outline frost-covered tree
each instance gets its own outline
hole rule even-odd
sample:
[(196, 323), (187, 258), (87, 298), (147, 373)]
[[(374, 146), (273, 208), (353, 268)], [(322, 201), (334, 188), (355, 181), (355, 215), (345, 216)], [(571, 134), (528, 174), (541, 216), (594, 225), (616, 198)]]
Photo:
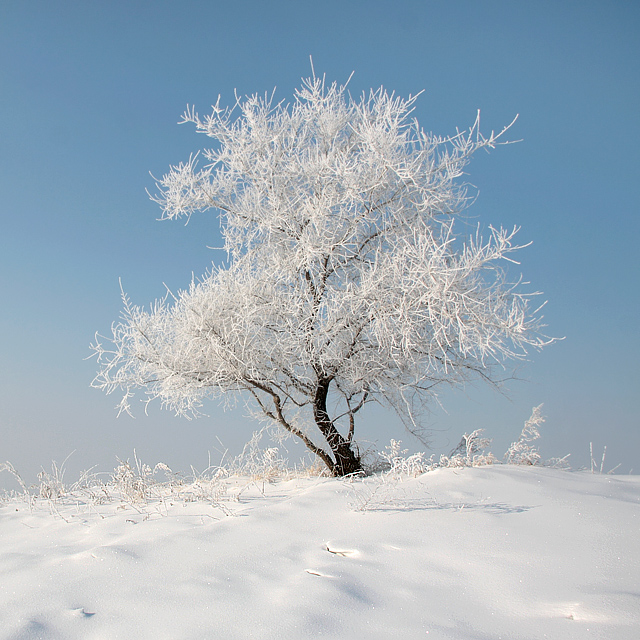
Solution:
[(174, 167), (158, 183), (159, 194), (153, 198), (162, 206), (164, 220), (213, 209), (220, 216), (226, 259), (186, 290), (156, 302), (149, 311), (132, 305), (124, 294), (124, 313), (106, 347), (99, 336), (94, 346), (101, 368), (92, 385), (107, 391), (123, 390), (121, 409), (126, 409), (136, 387), (180, 414), (195, 415), (204, 399), (230, 393), (245, 394), (265, 416), (302, 440), (339, 477), (362, 468), (354, 435), (357, 415), (367, 403), (377, 401), (396, 410), (413, 430), (421, 410), (440, 385), (455, 385), (474, 378), (494, 380), (493, 367), (546, 344), (537, 312), (529, 310), (529, 296), (508, 280), (502, 267), (516, 249), (513, 231), (490, 229), (487, 238), (454, 226), (469, 202), (462, 171), (475, 151), (501, 144), (500, 135), (482, 136), (478, 118), (469, 130), (444, 139), (423, 131), (411, 116), (416, 97), (403, 99), (380, 89), (354, 100), (344, 87), (316, 77), (305, 80), (291, 104), (275, 103), (268, 96), (237, 99), (234, 108), (215, 107), (204, 119), (188, 108), (182, 119), (213, 140), (212, 147)]

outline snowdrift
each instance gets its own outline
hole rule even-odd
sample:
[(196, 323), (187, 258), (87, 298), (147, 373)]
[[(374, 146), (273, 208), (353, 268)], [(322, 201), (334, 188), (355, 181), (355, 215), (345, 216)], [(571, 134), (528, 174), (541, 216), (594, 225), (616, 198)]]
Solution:
[(382, 476), (350, 481), (322, 478), (304, 478), (270, 483), (231, 478), (225, 502), (171, 500), (171, 496), (145, 502), (94, 499), (93, 504), (74, 504), (73, 499), (5, 502), (0, 508), (0, 640), (55, 639), (209, 639), (396, 638), (530, 640), (541, 638), (637, 640), (640, 634), (640, 476), (606, 476), (533, 467), (498, 465), (478, 468), (439, 469), (405, 481)]

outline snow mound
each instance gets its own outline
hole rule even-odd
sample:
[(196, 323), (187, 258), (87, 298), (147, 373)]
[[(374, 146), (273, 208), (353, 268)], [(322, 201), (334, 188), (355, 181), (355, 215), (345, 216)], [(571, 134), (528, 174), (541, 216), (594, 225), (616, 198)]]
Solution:
[(220, 504), (162, 499), (155, 503), (113, 502), (74, 505), (71, 501), (7, 502), (0, 508), (0, 640), (137, 638), (143, 639), (263, 639), (334, 638), (527, 639), (639, 638), (640, 621), (640, 476), (604, 476), (533, 467), (496, 466), (432, 471), (414, 479), (392, 482), (381, 476), (349, 481), (326, 478), (301, 478), (262, 484), (229, 479), (228, 495), (240, 497)]

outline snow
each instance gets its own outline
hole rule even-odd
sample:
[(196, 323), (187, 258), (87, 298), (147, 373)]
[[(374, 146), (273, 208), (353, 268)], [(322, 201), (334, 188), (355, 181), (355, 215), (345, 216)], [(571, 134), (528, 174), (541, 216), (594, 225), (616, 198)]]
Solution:
[(117, 500), (76, 503), (70, 498), (54, 501), (5, 501), (0, 508), (0, 640), (55, 639), (196, 639), (400, 638), (516, 640), (600, 638), (630, 640), (640, 637), (640, 477), (600, 475), (543, 468), (497, 465), (477, 468), (439, 469), (402, 482), (385, 475), (352, 481), (325, 478), (299, 478), (271, 483), (228, 478), (229, 494), (239, 497), (219, 504), (163, 498), (139, 504)]

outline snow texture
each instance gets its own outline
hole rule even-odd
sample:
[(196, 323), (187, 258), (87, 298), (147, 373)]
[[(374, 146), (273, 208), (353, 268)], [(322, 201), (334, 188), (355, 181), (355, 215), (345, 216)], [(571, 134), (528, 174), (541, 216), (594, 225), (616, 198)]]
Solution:
[(640, 627), (640, 548), (637, 543), (640, 520), (640, 476), (615, 477), (534, 467), (495, 466), (478, 468), (439, 469), (412, 479), (390, 483), (380, 476), (351, 481), (328, 478), (305, 478), (261, 484), (227, 478), (229, 496), (243, 488), (238, 500), (227, 502), (226, 514), (214, 504), (180, 501), (95, 503), (90, 509), (67, 501), (5, 502), (0, 508), (0, 640), (131, 638), (149, 639), (176, 638), (276, 639), (329, 638), (532, 639), (637, 638)]

